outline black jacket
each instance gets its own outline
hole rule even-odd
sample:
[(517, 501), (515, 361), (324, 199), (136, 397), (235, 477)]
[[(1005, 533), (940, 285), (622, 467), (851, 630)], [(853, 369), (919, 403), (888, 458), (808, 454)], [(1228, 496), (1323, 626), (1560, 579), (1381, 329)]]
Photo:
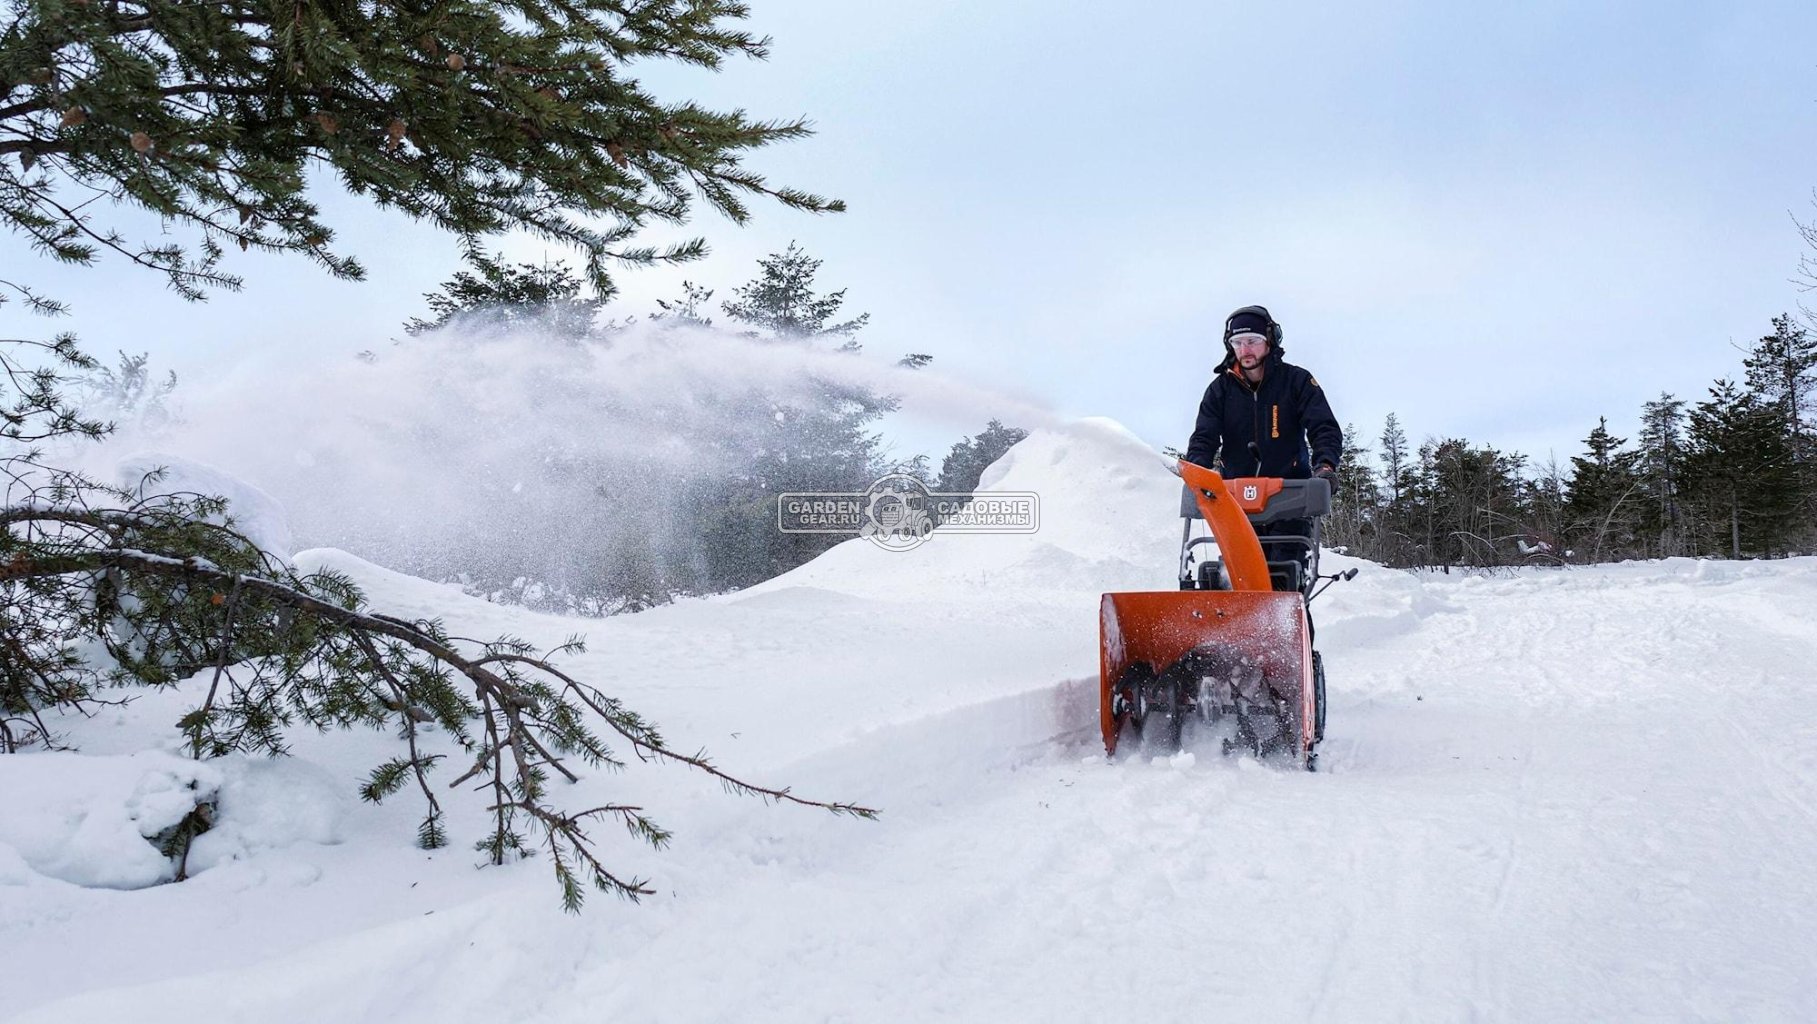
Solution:
[(1306, 369), (1284, 362), (1278, 350), (1269, 352), (1263, 381), (1254, 386), (1228, 358), (1204, 393), (1185, 459), (1195, 464), (1215, 468), (1232, 477), (1249, 476), (1307, 478), (1319, 464), (1338, 468), (1343, 445), (1342, 431), (1316, 379)]

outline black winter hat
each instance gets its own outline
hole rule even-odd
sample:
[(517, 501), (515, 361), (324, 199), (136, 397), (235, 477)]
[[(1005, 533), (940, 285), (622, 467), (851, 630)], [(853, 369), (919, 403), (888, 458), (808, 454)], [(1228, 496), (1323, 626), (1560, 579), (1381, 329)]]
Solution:
[(1280, 360), (1284, 351), (1280, 326), (1265, 307), (1257, 305), (1242, 307), (1230, 314), (1226, 321), (1223, 337), (1225, 355), (1216, 368), (1216, 372), (1222, 373), (1232, 368), (1236, 362), (1236, 358), (1229, 341), (1234, 335), (1244, 333), (1256, 333), (1268, 338), (1270, 342), (1268, 360), (1272, 362)]
[(1236, 310), (1227, 318), (1223, 335), (1225, 342), (1237, 334), (1252, 333), (1261, 335), (1276, 344), (1280, 339), (1280, 328), (1266, 308), (1261, 306), (1245, 306)]

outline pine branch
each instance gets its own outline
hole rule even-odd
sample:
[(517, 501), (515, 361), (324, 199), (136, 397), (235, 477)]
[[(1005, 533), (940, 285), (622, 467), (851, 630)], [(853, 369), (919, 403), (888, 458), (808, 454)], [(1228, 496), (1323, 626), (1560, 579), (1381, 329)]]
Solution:
[[(576, 2), (467, 6), (452, 16), (441, 8), (300, 5), (274, 20), (265, 8), (234, 2), (147, 6), (27, 4), (0, 43), (0, 66), (17, 70), (0, 121), (0, 218), (36, 238), (48, 251), (88, 261), (98, 252), (131, 255), (189, 287), (226, 286), (191, 272), (182, 241), (136, 247), (105, 226), (86, 229), (100, 244), (90, 252), (56, 242), (73, 226), (69, 214), (41, 202), (59, 188), (94, 184), (197, 234), (198, 245), (233, 229), (217, 211), (249, 210), (258, 221), (294, 226), (278, 238), (240, 231), (231, 243), (306, 252), (332, 272), (352, 277), (353, 262), (322, 248), (331, 233), (310, 214), (293, 220), (306, 167), (330, 166), (352, 192), (470, 238), (520, 229), (581, 249), (592, 268), (614, 257), (615, 241), (589, 225), (609, 219), (631, 232), (651, 221), (685, 221), (692, 197), (741, 222), (748, 214), (735, 194), (756, 194), (801, 209), (836, 212), (842, 205), (798, 189), (771, 186), (739, 165), (743, 152), (812, 134), (806, 120), (761, 120), (653, 98), (628, 71), (639, 58), (713, 66), (735, 53), (762, 59), (768, 42), (726, 25), (749, 14), (739, 3), (699, 2), (685, 8), (585, 0)], [(34, 178), (14, 177), (11, 156)]]
[[(483, 737), (456, 786), (480, 775), (491, 792), (492, 833), (478, 844), (495, 863), (528, 852), (515, 826), (520, 816), (540, 827), (568, 909), (579, 908), (583, 875), (595, 888), (633, 899), (650, 891), (644, 883), (612, 873), (598, 857), (584, 822), (614, 816), (639, 838), (660, 848), (670, 837), (636, 807), (611, 804), (574, 814), (551, 803), (547, 780), (551, 771), (572, 784), (580, 778), (564, 761), (572, 755), (609, 767), (618, 764), (580, 717), (589, 711), (646, 758), (680, 763), (715, 777), (730, 791), (872, 819), (877, 811), (853, 804), (811, 800), (742, 780), (713, 765), (704, 755), (674, 752), (653, 728), (616, 701), (568, 674), (522, 641), (503, 637), (468, 656), (434, 623), (413, 622), (367, 610), (352, 587), (332, 577), (297, 578), (277, 571), (229, 528), (194, 523), (194, 505), (121, 510), (23, 505), (0, 509), (0, 536), (37, 541), (0, 551), (0, 593), (31, 586), (76, 587), (65, 594), (83, 601), (81, 581), (116, 579), (119, 590), (137, 595), (138, 609), (129, 616), (138, 644), (165, 651), (181, 636), (207, 636), (215, 676), (202, 706), (182, 721), (197, 755), (246, 748), (282, 751), (282, 731), (297, 714), (314, 726), (396, 722), (407, 745), (407, 757), (380, 767), (362, 790), (367, 799), (380, 800), (413, 775), (428, 805), (418, 840), (429, 846), (445, 843), (444, 814), (426, 775), (440, 756), (422, 751), (417, 723), (432, 719), (448, 726), (463, 744), (468, 716), (479, 721)], [(191, 540), (212, 539), (211, 557), (169, 555), (145, 546), (175, 528)], [(442, 669), (465, 682), (474, 692), (470, 713), (450, 705)], [(139, 669), (177, 679), (181, 673), (144, 654)], [(380, 637), (410, 656), (401, 662), (379, 645)], [(245, 684), (233, 682), (232, 663), (249, 666)], [(579, 638), (570, 638), (556, 653), (580, 651)], [(221, 733), (215, 720), (224, 713), (235, 725)]]

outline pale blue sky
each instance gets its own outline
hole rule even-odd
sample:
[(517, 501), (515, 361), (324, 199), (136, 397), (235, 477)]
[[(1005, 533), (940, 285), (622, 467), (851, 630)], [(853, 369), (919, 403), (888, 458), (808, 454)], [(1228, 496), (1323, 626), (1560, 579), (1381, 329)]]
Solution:
[[(764, 254), (797, 239), (826, 262), (822, 278), (874, 317), (866, 342), (876, 352), (927, 351), (947, 370), (1041, 399), (1067, 414), (1114, 416), (1155, 444), (1183, 444), (1229, 308), (1263, 301), (1285, 324), (1289, 357), (1317, 373), (1339, 415), (1372, 437), (1395, 410), (1415, 439), (1434, 433), (1567, 458), (1600, 414), (1629, 432), (1641, 402), (1665, 389), (1696, 399), (1714, 376), (1738, 371), (1740, 344), (1804, 296), (1790, 281), (1804, 248), (1791, 218), (1817, 218), (1817, 3), (1270, 4), (934, 2), (892, 9), (819, 0), (753, 0), (753, 26), (776, 39), (769, 63), (736, 63), (717, 76), (650, 66), (646, 78), (664, 90), (769, 116), (810, 115), (820, 135), (753, 158), (774, 180), (846, 198), (851, 212), (820, 219), (761, 204), (745, 230), (707, 214), (692, 225), (714, 245), (712, 258), (682, 270), (623, 274), (623, 312), (645, 312), (687, 277), (729, 292)], [(456, 247), (402, 221), (337, 202), (343, 247), (368, 263), (368, 283), (336, 284), (299, 260), (236, 258), (249, 288), (191, 307), (119, 262), (81, 273), (30, 263), (16, 237), (0, 238), (0, 264), (79, 305), (67, 325), (97, 352), (147, 349), (191, 379), (257, 351), (345, 353), (383, 343), (457, 265)], [(10, 305), (0, 312), (0, 335), (45, 331)], [(538, 259), (545, 247), (524, 243), (513, 254)]]

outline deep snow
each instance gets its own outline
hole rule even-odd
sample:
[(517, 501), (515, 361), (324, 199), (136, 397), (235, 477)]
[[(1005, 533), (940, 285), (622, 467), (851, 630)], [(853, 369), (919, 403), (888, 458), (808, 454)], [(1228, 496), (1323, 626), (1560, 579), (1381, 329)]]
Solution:
[[(0, 757), (0, 1012), (25, 1021), (668, 1021), (1807, 1020), (1817, 1016), (1817, 712), (1816, 558), (1767, 563), (1665, 562), (1489, 575), (1412, 575), (1328, 555), (1326, 565), (1364, 569), (1315, 604), (1333, 702), (1320, 775), (1193, 754), (1105, 762), (1096, 741), (1096, 617), (1100, 591), (1169, 587), (1178, 537), (1176, 483), (1146, 448), (1108, 422), (1037, 432), (994, 467), (985, 485), (1040, 493), (1043, 528), (1033, 536), (941, 537), (905, 554), (853, 541), (759, 588), (602, 621), (576, 622), (493, 605), (326, 550), (299, 553), (299, 563), (347, 569), (389, 613), (441, 617), (467, 636), (510, 632), (544, 644), (590, 634), (572, 668), (653, 717), (680, 748), (703, 745), (734, 773), (884, 809), (876, 824), (736, 799), (681, 769), (643, 767), (582, 785), (645, 802), (678, 837), (662, 854), (602, 830), (612, 863), (652, 878), (660, 893), (635, 907), (596, 895), (582, 916), (562, 915), (544, 862), (480, 869), (468, 845), (484, 827), (471, 801), (451, 807), (454, 848), (416, 851), (408, 789), (379, 809), (359, 804), (354, 787), (392, 742), (379, 735), (298, 736), (293, 759), (186, 763), (172, 755), (182, 692), (63, 724), (82, 753)], [(222, 824), (199, 844), (190, 881), (138, 889), (161, 871), (138, 836), (168, 815), (173, 785), (219, 787)]]

